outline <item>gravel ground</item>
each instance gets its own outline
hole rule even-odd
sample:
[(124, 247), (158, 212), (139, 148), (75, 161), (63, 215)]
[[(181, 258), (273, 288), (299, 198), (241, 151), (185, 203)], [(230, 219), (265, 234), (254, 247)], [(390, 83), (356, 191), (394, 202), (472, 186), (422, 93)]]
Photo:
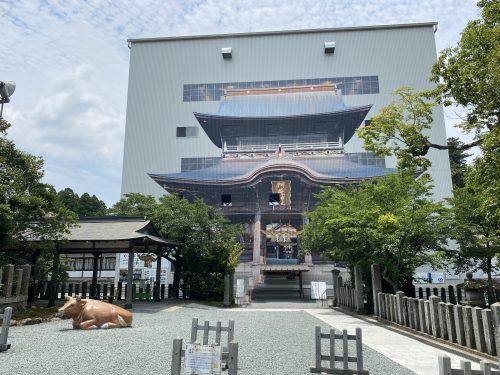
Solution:
[[(134, 323), (132, 328), (87, 331), (73, 330), (69, 319), (30, 326), (12, 327), (9, 336), (10, 350), (0, 353), (0, 374), (47, 374), (86, 374), (169, 374), (173, 339), (178, 336), (189, 340), (192, 317), (198, 317), (200, 321), (208, 320), (212, 323), (221, 320), (225, 326), (230, 318), (235, 320), (235, 339), (239, 344), (239, 374), (244, 375), (296, 375), (308, 374), (314, 359), (314, 327), (319, 324), (325, 332), (332, 328), (304, 311), (283, 311), (283, 305), (277, 305), (282, 310), (260, 311), (255, 308), (231, 310), (219, 309), (196, 304), (188, 304), (179, 309), (152, 305), (134, 305)], [(364, 346), (364, 362), (371, 375), (413, 374), (414, 373), (368, 347)], [(300, 304), (287, 304), (286, 308), (300, 308)], [(267, 304), (261, 308), (271, 308), (272, 304)], [(304, 308), (314, 307), (309, 304)]]

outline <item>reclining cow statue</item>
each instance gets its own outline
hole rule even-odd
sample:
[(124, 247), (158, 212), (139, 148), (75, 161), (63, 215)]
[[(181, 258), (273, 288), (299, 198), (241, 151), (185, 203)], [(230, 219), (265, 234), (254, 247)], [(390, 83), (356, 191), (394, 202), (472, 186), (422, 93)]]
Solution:
[(132, 323), (132, 313), (116, 305), (92, 299), (83, 299), (79, 296), (73, 297), (66, 296), (67, 301), (61, 309), (59, 309), (59, 313), (63, 314), (73, 319), (73, 328), (85, 330), (100, 328), (111, 328), (130, 327)]

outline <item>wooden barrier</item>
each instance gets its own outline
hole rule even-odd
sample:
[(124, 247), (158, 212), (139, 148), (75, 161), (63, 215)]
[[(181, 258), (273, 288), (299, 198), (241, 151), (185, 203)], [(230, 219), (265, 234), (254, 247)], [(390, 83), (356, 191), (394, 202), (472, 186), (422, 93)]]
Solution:
[(439, 369), (439, 375), (500, 375), (500, 370), (493, 370), (491, 364), (483, 361), (480, 362), (480, 370), (471, 370), (471, 362), (461, 360), (461, 369), (453, 369), (451, 366), (451, 358), (445, 355), (438, 357)]
[[(321, 333), (321, 327), (317, 326), (315, 328), (315, 366), (310, 368), (311, 373), (341, 374), (346, 375), (351, 374), (368, 375), (369, 371), (363, 369), (363, 360), (362, 337), (361, 328), (356, 328), (356, 335), (348, 335), (347, 330), (343, 330), (341, 334), (336, 334), (333, 328), (329, 333)], [(353, 339), (356, 343), (356, 356), (349, 356), (348, 349), (348, 341)], [(329, 340), (329, 355), (322, 355), (321, 340), (325, 339)], [(342, 342), (342, 356), (335, 355), (335, 348), (340, 347), (340, 343), (335, 344), (336, 339), (337, 340)], [(353, 362), (356, 363), (356, 369), (349, 369), (349, 362)], [(328, 367), (323, 367), (323, 361), (328, 361)], [(341, 368), (336, 366), (336, 362), (341, 363)]]
[(2, 323), (0, 331), (0, 352), (5, 351), (6, 351), (10, 348), (10, 344), (7, 343), (8, 335), (10, 324), (12, 313), (12, 308), (10, 307), (6, 307), (3, 313), (4, 314), (0, 314), (0, 318), (2, 321)]
[(431, 295), (429, 300), (404, 297), (404, 292), (397, 292), (396, 295), (378, 293), (376, 302), (379, 307), (379, 318), (432, 336), (494, 356), (499, 355), (500, 341), (500, 304), (493, 304), (490, 309), (482, 309), (478, 307), (456, 305), (442, 302), (441, 296)]
[(28, 293), (31, 269), (31, 266), (27, 264), (26, 265), (16, 266), (9, 264), (0, 269), (0, 284), (2, 284), (2, 288), (0, 290), (0, 310), (8, 306), (13, 308), (13, 310), (21, 310), (25, 308), (28, 297)]
[[(215, 332), (215, 338), (213, 344), (220, 346), (222, 333), (227, 331), (227, 347), (221, 347), (221, 361), (222, 368), (228, 370), (228, 375), (237, 375), (238, 365), (238, 343), (233, 342), (234, 338), (234, 321), (230, 319), (227, 327), (223, 327), (220, 321), (217, 322), (215, 326), (211, 326), (209, 321), (205, 321), (203, 325), (198, 324), (198, 318), (193, 318), (192, 323), (190, 343), (193, 344), (198, 343), (198, 331), (203, 331), (202, 345), (209, 345), (209, 336), (210, 332)], [(185, 351), (183, 348), (183, 340), (180, 338), (175, 338), (173, 344), (171, 371), (171, 375), (180, 375), (182, 359), (185, 355)]]

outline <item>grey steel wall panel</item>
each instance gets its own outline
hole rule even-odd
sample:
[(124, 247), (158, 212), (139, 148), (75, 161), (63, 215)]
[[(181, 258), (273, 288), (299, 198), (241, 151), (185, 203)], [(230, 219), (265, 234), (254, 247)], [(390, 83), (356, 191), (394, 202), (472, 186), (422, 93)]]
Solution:
[[(433, 24), (412, 27), (327, 31), (310, 33), (251, 35), (196, 39), (172, 39), (131, 43), (129, 81), (122, 186), (122, 193), (137, 192), (159, 196), (165, 193), (146, 173), (180, 172), (181, 158), (220, 156), (220, 150), (213, 145), (201, 129), (197, 138), (176, 138), (176, 126), (199, 126), (192, 112), (216, 112), (219, 102), (183, 102), (183, 84), (297, 79), (375, 75), (379, 77), (380, 94), (344, 95), (345, 104), (353, 106), (374, 104), (367, 118), (371, 117), (392, 100), (392, 93), (397, 87), (408, 86), (421, 90), (432, 87), (429, 78), (432, 65), (436, 60)], [(430, 172), (434, 179), (434, 194), (437, 200), (451, 194), (450, 168), (446, 151), (431, 151), (432, 165)], [(438, 143), (446, 143), (446, 136), (442, 108), (436, 108), (433, 127), (430, 132), (431, 140)], [(362, 152), (361, 141), (354, 137), (345, 147), (348, 152)], [(324, 54), (324, 41), (335, 41), (336, 47), (335, 54)], [(233, 59), (222, 59), (221, 47), (232, 47)], [(394, 158), (386, 158), (387, 167), (394, 167)]]

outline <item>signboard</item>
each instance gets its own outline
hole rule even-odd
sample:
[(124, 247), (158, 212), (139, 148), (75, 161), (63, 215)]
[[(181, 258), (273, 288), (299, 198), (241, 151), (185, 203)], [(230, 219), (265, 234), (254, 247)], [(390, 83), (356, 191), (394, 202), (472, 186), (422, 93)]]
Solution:
[(429, 273), (425, 272), (416, 272), (414, 275), (414, 280), (418, 283), (428, 283), (430, 282), (429, 277), (430, 277)]
[(445, 277), (444, 273), (440, 272), (431, 272), (430, 275), (431, 282), (435, 284), (444, 284), (445, 282)]
[(184, 375), (221, 375), (221, 346), (211, 345), (186, 344), (185, 357), (185, 368)]
[(326, 282), (311, 282), (311, 299), (325, 299), (326, 297)]
[(236, 292), (236, 298), (244, 298), (245, 296), (245, 286), (244, 279), (237, 279)]

